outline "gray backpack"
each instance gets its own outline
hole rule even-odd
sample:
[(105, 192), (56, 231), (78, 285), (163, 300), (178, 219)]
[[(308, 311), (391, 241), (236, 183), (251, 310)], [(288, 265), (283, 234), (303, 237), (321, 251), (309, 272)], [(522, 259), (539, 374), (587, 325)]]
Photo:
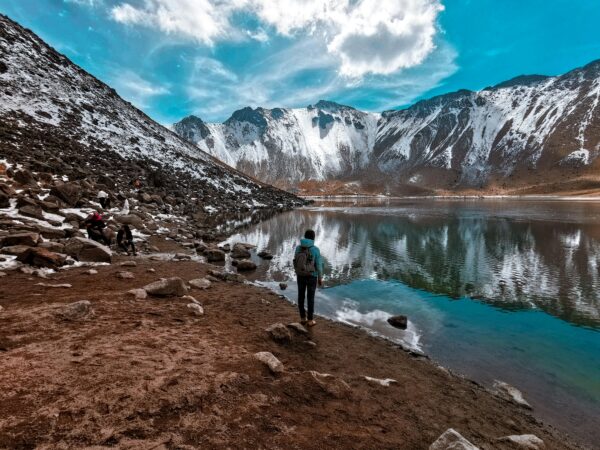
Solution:
[(312, 276), (316, 269), (315, 261), (309, 247), (301, 247), (301, 249), (295, 256), (293, 261), (294, 269), (298, 277), (299, 276)]

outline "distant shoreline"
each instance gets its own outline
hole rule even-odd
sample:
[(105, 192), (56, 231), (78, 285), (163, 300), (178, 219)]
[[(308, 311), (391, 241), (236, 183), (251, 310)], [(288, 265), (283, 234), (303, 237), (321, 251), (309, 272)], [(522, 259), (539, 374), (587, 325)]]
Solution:
[(357, 195), (332, 195), (310, 196), (299, 195), (300, 198), (311, 200), (333, 200), (356, 199), (396, 200), (417, 200), (421, 199), (428, 200), (529, 200), (552, 201), (600, 201), (600, 196), (583, 196), (543, 194), (527, 195), (439, 195), (417, 196), (395, 196), (375, 195), (359, 194)]

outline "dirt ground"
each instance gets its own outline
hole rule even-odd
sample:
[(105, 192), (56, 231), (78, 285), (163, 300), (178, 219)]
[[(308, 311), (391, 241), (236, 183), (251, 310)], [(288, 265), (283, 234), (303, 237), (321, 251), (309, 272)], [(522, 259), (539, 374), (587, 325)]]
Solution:
[[(0, 280), (0, 382), (0, 449), (101, 449), (106, 448), (145, 449), (425, 449), (451, 426), (484, 450), (515, 448), (496, 439), (504, 435), (532, 433), (543, 439), (548, 449), (580, 449), (554, 430), (538, 422), (530, 412), (495, 397), (474, 383), (449, 374), (426, 359), (408, 354), (391, 343), (354, 328), (320, 319), (308, 338), (300, 336), (290, 344), (277, 344), (264, 330), (275, 322), (289, 323), (297, 320), (295, 308), (275, 293), (247, 284), (216, 282), (208, 291), (192, 290), (191, 294), (204, 305), (205, 316), (193, 316), (185, 300), (176, 298), (135, 300), (125, 292), (164, 277), (179, 276), (186, 280), (204, 276), (209, 266), (191, 261), (153, 261), (137, 257), (137, 267), (101, 266), (95, 276), (84, 273), (89, 268), (75, 268), (59, 272), (46, 280), (13, 271)], [(68, 320), (56, 313), (62, 306), (80, 300), (90, 300), (94, 313), (84, 319)], [(270, 351), (286, 366), (284, 374), (274, 375), (252, 355), (260, 351)], [(364, 376), (396, 379), (388, 388), (365, 380)], [(48, 288), (36, 283), (72, 283), (72, 288)], [(118, 279), (116, 273), (127, 269), (136, 279)], [(334, 375), (330, 377), (315, 376), (312, 371)]]

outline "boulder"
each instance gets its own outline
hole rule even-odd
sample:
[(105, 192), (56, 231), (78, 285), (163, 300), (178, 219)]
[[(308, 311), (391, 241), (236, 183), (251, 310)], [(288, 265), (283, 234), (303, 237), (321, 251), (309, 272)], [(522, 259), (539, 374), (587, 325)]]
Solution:
[(3, 183), (0, 183), (0, 193), (2, 193), (10, 197), (17, 195), (17, 193), (15, 189), (13, 187)]
[(131, 225), (137, 229), (144, 229), (144, 222), (142, 218), (137, 215), (133, 214), (129, 214), (127, 215), (121, 215), (115, 216), (115, 219), (118, 223), (123, 224)]
[(134, 289), (127, 291), (127, 294), (134, 297), (137, 300), (141, 300), (146, 299), (148, 295), (145, 289), (143, 289), (137, 288), (139, 289)]
[(242, 283), (246, 281), (246, 280), (242, 275), (234, 273), (228, 272), (223, 272), (215, 270), (208, 270), (209, 276), (211, 276), (218, 280), (229, 282), (235, 282)]
[(281, 323), (274, 323), (264, 330), (269, 334), (270, 338), (279, 343), (287, 343), (291, 342), (292, 338), (290, 331), (286, 326)]
[(59, 310), (56, 314), (61, 318), (67, 320), (79, 320), (84, 318), (88, 316), (93, 313), (93, 310), (90, 302), (86, 300), (82, 300), (74, 303), (69, 304)]
[(228, 243), (219, 247), (219, 249), (227, 253), (231, 251), (231, 245)]
[(391, 317), (387, 319), (387, 322), (394, 327), (397, 328), (404, 330), (407, 328), (408, 322), (407, 316), (401, 315), (397, 315)]
[(429, 450), (479, 450), (479, 448), (475, 446), (466, 439), (455, 430), (449, 427), (429, 448)]
[(225, 259), (225, 254), (226, 253), (221, 250), (212, 248), (211, 249), (207, 249), (204, 253), (205, 256), (208, 262), (217, 262), (224, 261)]
[(31, 217), (35, 218), (39, 220), (44, 220), (43, 212), (42, 208), (38, 206), (28, 205), (22, 207), (18, 210), (19, 214), (24, 216)]
[(501, 381), (495, 380), (493, 386), (493, 393), (499, 397), (503, 398), (503, 399), (528, 409), (531, 409), (531, 405), (525, 400), (522, 393), (516, 388), (506, 383)]
[(198, 279), (194, 279), (189, 281), (190, 286), (197, 289), (203, 290), (207, 289), (211, 287), (211, 283), (208, 279), (204, 278), (200, 278)]
[(171, 277), (173, 278), (162, 279), (144, 286), (144, 290), (150, 295), (160, 297), (175, 296), (180, 297), (186, 295), (188, 291), (184, 281), (178, 277)]
[(28, 247), (36, 246), (40, 238), (39, 233), (16, 233), (0, 238), (0, 247), (14, 246), (19, 245), (30, 246)]
[(280, 282), (282, 283), (279, 283), (279, 286), (281, 290), (286, 290), (288, 286), (288, 284), (284, 282)]
[(254, 354), (254, 358), (266, 365), (272, 373), (277, 374), (284, 372), (284, 367), (282, 363), (270, 352), (259, 352)]
[(99, 243), (92, 240), (80, 237), (72, 237), (65, 245), (65, 251), (68, 255), (81, 262), (97, 262), (112, 263), (112, 253), (109, 248)]
[(36, 185), (37, 183), (35, 178), (32, 173), (28, 170), (24, 169), (25, 170), (18, 170), (14, 172), (14, 177), (13, 177), (15, 181), (22, 185)]
[(0, 253), (19, 257), (21, 255), (28, 251), (31, 247), (23, 245), (13, 245), (15, 246), (2, 247), (0, 251)]
[(190, 303), (186, 305), (191, 311), (195, 316), (200, 316), (204, 315), (204, 311), (202, 306), (196, 303)]
[(10, 206), (10, 197), (2, 192), (0, 192), (0, 208), (9, 208)]
[(509, 442), (517, 447), (517, 448), (529, 450), (541, 450), (545, 449), (545, 445), (543, 440), (532, 434), (526, 434), (524, 435), (512, 435), (503, 437), (498, 439), (498, 441), (503, 442)]
[(258, 255), (261, 258), (266, 260), (270, 260), (273, 259), (273, 255), (269, 252), (265, 250), (262, 251), (258, 253)]
[(58, 183), (51, 188), (50, 194), (58, 198), (63, 201), (70, 206), (75, 206), (79, 200), (81, 196), (81, 187), (75, 183), (70, 182), (68, 183)]
[(256, 269), (257, 267), (255, 263), (249, 260), (241, 260), (237, 263), (236, 267), (238, 271), (251, 271)]
[(248, 250), (244, 244), (239, 243), (234, 245), (231, 251), (230, 256), (235, 259), (239, 259), (250, 258), (251, 254)]
[(48, 227), (38, 226), (37, 229), (39, 233), (43, 238), (48, 239), (61, 239), (65, 238), (66, 234), (64, 229), (56, 228), (52, 228)]
[(57, 268), (64, 265), (66, 260), (66, 256), (52, 252), (48, 249), (37, 247), (29, 247), (26, 251), (20, 254), (17, 258), (17, 260), (23, 263), (38, 267), (53, 268)]
[(135, 277), (135, 276), (132, 272), (124, 271), (119, 271), (121, 272), (117, 272), (116, 277), (120, 279), (134, 279)]

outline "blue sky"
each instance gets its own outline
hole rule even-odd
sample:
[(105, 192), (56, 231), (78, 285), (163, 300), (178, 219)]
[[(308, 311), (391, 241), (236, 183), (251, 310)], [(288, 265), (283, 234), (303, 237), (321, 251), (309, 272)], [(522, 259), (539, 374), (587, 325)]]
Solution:
[(223, 121), (235, 110), (245, 106), (284, 107), (302, 107), (322, 99), (332, 100), (366, 110), (379, 111), (406, 106), (420, 99), (464, 88), (477, 90), (521, 74), (560, 74), (600, 57), (600, 0), (200, 0), (0, 0), (0, 11), (32, 30), (75, 62), (116, 89), (122, 96), (162, 123), (169, 124), (193, 113), (208, 121)]

